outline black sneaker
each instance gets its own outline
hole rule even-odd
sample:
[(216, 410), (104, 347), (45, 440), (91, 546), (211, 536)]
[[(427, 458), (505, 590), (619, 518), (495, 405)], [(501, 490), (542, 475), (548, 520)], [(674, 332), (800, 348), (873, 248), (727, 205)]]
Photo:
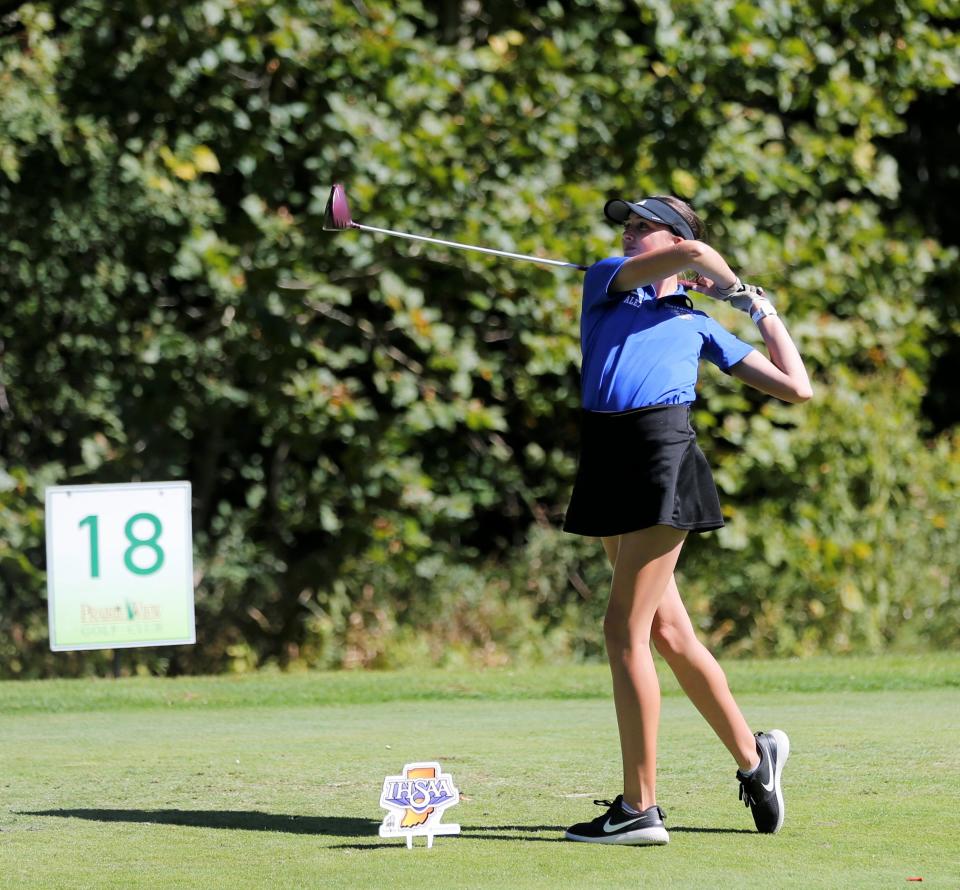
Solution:
[(760, 732), (755, 734), (757, 750), (761, 758), (759, 764), (752, 774), (746, 776), (738, 769), (737, 778), (740, 783), (740, 799), (751, 808), (757, 830), (762, 833), (777, 833), (783, 825), (785, 811), (781, 787), (781, 778), (783, 767), (789, 755), (790, 748), (788, 736), (778, 729), (768, 733)]
[(566, 831), (565, 836), (568, 840), (594, 843), (628, 845), (641, 845), (668, 844), (669, 836), (664, 826), (664, 813), (657, 805), (651, 806), (638, 815), (628, 814), (622, 809), (622, 795), (618, 795), (614, 801), (604, 800), (594, 800), (596, 805), (609, 807), (606, 813), (589, 822), (575, 824)]

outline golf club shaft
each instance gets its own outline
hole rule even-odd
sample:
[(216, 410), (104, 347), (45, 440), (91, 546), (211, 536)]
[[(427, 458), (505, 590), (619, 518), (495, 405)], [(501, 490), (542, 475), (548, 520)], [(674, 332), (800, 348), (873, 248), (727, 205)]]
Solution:
[(562, 267), (567, 267), (585, 271), (587, 267), (580, 264), (515, 253), (488, 248), (464, 244), (425, 236), (421, 236), (352, 222), (351, 227), (362, 230), (396, 236), (412, 240), (427, 242), (460, 249), (480, 252), (493, 255), (537, 263)]

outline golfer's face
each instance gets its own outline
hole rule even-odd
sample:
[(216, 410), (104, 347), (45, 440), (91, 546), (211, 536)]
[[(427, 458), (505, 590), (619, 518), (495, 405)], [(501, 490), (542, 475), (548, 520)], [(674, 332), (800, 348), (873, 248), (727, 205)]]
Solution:
[(676, 236), (669, 227), (643, 218), (632, 212), (630, 216), (625, 222), (623, 228), (622, 240), (623, 252), (625, 256), (631, 256), (650, 251), (657, 248), (672, 245), (676, 240)]

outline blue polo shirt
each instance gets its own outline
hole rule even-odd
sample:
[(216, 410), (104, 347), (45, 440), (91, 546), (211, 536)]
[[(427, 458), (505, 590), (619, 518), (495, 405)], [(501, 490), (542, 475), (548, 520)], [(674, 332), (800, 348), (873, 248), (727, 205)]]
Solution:
[(657, 300), (653, 286), (648, 286), (625, 292), (613, 292), (609, 288), (627, 257), (620, 256), (602, 259), (586, 270), (581, 314), (582, 400), (584, 409), (596, 411), (622, 411), (646, 406), (690, 403), (694, 401), (699, 359), (704, 357), (726, 373), (754, 348), (731, 334), (703, 312), (690, 308), (685, 289), (681, 285), (676, 298), (669, 297)]

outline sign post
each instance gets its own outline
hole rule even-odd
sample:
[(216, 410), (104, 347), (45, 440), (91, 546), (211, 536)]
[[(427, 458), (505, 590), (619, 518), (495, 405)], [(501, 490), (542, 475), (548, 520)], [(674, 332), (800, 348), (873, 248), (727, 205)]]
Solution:
[(191, 490), (189, 481), (100, 485), (59, 486), (46, 489), (46, 530), (50, 648), (57, 651), (191, 644), (196, 642), (193, 585)]

